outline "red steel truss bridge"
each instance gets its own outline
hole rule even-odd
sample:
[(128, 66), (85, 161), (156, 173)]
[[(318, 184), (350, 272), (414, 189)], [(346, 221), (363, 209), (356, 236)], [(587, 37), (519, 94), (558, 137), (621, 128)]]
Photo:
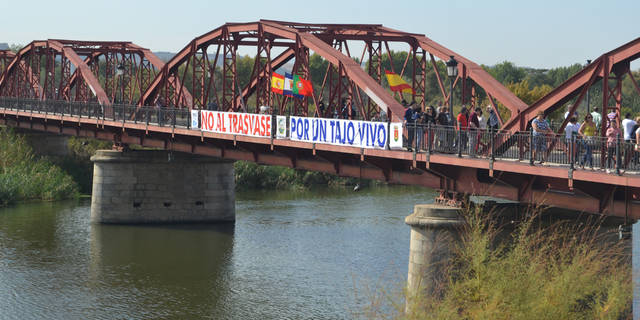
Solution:
[[(0, 51), (0, 120), (4, 125), (59, 134), (111, 140), (117, 145), (135, 145), (330, 173), (343, 176), (382, 180), (390, 183), (425, 186), (441, 190), (441, 200), (452, 202), (465, 195), (492, 196), (525, 203), (550, 205), (581, 211), (637, 219), (640, 215), (640, 164), (627, 154), (629, 146), (621, 146), (616, 157), (615, 173), (577, 168), (575, 159), (561, 155), (571, 146), (555, 140), (549, 142), (548, 161), (543, 165), (533, 165), (525, 125), (540, 111), (548, 114), (572, 102), (574, 111), (585, 98), (588, 88), (598, 85), (603, 89), (601, 113), (621, 112), (621, 84), (624, 77), (630, 77), (639, 95), (640, 88), (630, 69), (630, 62), (640, 57), (640, 38), (604, 54), (543, 98), (528, 106), (474, 62), (422, 35), (395, 30), (381, 25), (314, 24), (261, 20), (249, 23), (227, 23), (192, 40), (166, 64), (148, 50), (129, 42), (74, 41), (53, 39), (33, 41), (16, 53)], [(390, 122), (402, 121), (404, 110), (399, 96), (384, 88), (383, 65), (387, 60), (390, 70), (406, 78), (416, 93), (403, 97), (425, 108), (435, 95), (446, 104), (453, 93), (457, 104), (477, 106), (483, 98), (495, 110), (502, 108), (508, 116), (499, 119), (502, 130), (484, 151), (438, 149), (430, 133), (421, 147), (414, 151), (362, 148), (279, 139), (273, 136), (266, 138), (207, 132), (190, 127), (191, 110), (215, 109), (219, 111), (259, 113), (259, 106), (271, 106), (274, 115), (313, 117), (329, 117), (340, 109), (344, 100), (359, 120), (371, 120), (380, 112), (387, 113)], [(314, 95), (301, 100), (273, 94), (270, 89), (271, 74), (283, 68), (314, 83)], [(457, 62), (457, 76), (448, 80), (443, 63), (453, 57)], [(245, 52), (253, 52), (251, 71), (238, 67)], [(594, 156), (600, 156), (599, 167), (604, 167), (605, 153), (594, 147)], [(248, 80), (240, 84), (241, 72), (250, 73)], [(394, 55), (391, 49), (407, 51), (406, 55)], [(327, 104), (324, 110), (314, 109), (319, 102)], [(450, 129), (428, 127), (427, 132)], [(310, 60), (319, 58), (322, 63), (310, 64)], [(562, 123), (557, 130), (561, 133), (567, 123)]]

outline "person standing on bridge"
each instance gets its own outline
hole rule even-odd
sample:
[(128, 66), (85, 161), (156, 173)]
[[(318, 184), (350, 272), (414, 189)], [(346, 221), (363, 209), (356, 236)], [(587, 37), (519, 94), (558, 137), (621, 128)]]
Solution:
[(480, 141), (481, 137), (481, 129), (480, 120), (482, 117), (482, 110), (480, 107), (476, 107), (474, 111), (469, 118), (469, 133), (471, 142), (470, 144), (469, 153), (471, 157), (475, 157), (478, 150), (478, 145)]
[(436, 125), (438, 126), (436, 129), (436, 134), (438, 143), (438, 147), (440, 151), (447, 151), (448, 147), (447, 142), (447, 133), (448, 129), (447, 126), (449, 125), (447, 116), (448, 112), (447, 108), (444, 106), (440, 106), (442, 107), (438, 107), (438, 112), (436, 116)]
[(600, 127), (602, 119), (602, 116), (599, 111), (597, 107), (596, 108), (595, 107), (591, 113), (591, 114), (593, 118), (593, 121), (596, 126), (597, 131)]
[(567, 147), (567, 153), (568, 159), (572, 164), (575, 161), (577, 152), (577, 146), (576, 141), (580, 127), (580, 124), (577, 123), (577, 119), (575, 116), (571, 116), (565, 128), (565, 139)]
[(412, 124), (413, 120), (413, 110), (412, 106), (407, 106), (406, 100), (405, 102), (403, 99), (402, 104), (407, 107), (406, 108), (404, 116), (404, 125), (407, 130), (407, 149), (408, 151), (412, 151), (413, 140), (415, 133), (415, 128)]
[(606, 132), (607, 142), (607, 167), (606, 172), (611, 173), (614, 168), (616, 163), (619, 159), (616, 156), (616, 150), (618, 146), (618, 141), (622, 134), (621, 130), (618, 128), (618, 124), (616, 120), (610, 121), (610, 125)]
[(424, 134), (424, 130), (422, 126), (422, 122), (423, 112), (418, 104), (414, 101), (410, 104), (413, 106), (412, 123), (415, 128), (416, 141), (415, 142), (415, 148), (418, 152), (422, 146), (423, 138)]
[(499, 124), (499, 120), (497, 115), (493, 108), (489, 104), (486, 108), (486, 109), (488, 116), (487, 122), (488, 128), (489, 130), (493, 130), (494, 133), (497, 132)]
[(634, 128), (637, 124), (635, 120), (632, 119), (631, 113), (626, 113), (624, 118), (621, 123), (624, 135), (624, 145), (623, 149), (624, 153), (624, 164), (628, 164), (633, 156), (633, 147), (632, 143), (634, 132)]
[(584, 120), (579, 129), (578, 134), (582, 137), (581, 146), (585, 153), (582, 157), (580, 164), (581, 168), (585, 168), (584, 167), (588, 161), (592, 171), (593, 169), (593, 165), (592, 146), (594, 145), (596, 132), (597, 129), (592, 114), (587, 114), (584, 118)]
[(320, 118), (324, 117), (325, 109), (325, 105), (323, 101), (320, 101), (318, 105), (317, 112), (316, 111), (317, 116), (322, 117)]
[(538, 152), (542, 153), (540, 157), (540, 164), (544, 163), (546, 156), (545, 152), (547, 145), (547, 141), (546, 136), (549, 135), (551, 136), (555, 134), (550, 128), (549, 123), (546, 121), (544, 112), (540, 111), (532, 122), (533, 138), (532, 157), (535, 161)]
[(426, 137), (425, 150), (429, 148), (427, 147), (433, 145), (433, 127), (436, 123), (436, 112), (434, 106), (430, 105), (423, 114), (421, 124), (423, 128), (427, 133)]
[(463, 106), (460, 112), (457, 117), (458, 128), (459, 132), (458, 137), (459, 138), (457, 142), (460, 146), (457, 146), (463, 150), (467, 147), (467, 142), (468, 138), (467, 134), (469, 123), (469, 118), (468, 109)]

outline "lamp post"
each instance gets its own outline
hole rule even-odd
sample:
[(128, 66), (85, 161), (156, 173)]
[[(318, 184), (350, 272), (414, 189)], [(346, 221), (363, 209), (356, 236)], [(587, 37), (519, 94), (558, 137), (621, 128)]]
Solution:
[[(589, 91), (590, 93), (590, 88), (591, 87), (587, 88), (586, 97), (587, 110), (587, 114), (591, 113), (590, 112), (590, 96)], [(591, 60), (586, 60), (587, 64), (587, 67), (591, 62)]]
[[(122, 63), (117, 66), (115, 71), (116, 75), (119, 79), (118, 80), (118, 86), (121, 87), (122, 87), (122, 77), (124, 73), (125, 69), (124, 65)], [(123, 92), (120, 92), (120, 91), (125, 89), (122, 88), (118, 88), (122, 90), (118, 90), (120, 94), (120, 100), (123, 100), (123, 96), (124, 96)], [(118, 102), (117, 100), (116, 103)]]
[(457, 67), (458, 63), (455, 59), (453, 55), (451, 55), (449, 60), (446, 62), (447, 70), (448, 77), (450, 78), (450, 82), (449, 105), (449, 110), (450, 116), (453, 122), (454, 117), (453, 114), (453, 83), (458, 75), (458, 71)]

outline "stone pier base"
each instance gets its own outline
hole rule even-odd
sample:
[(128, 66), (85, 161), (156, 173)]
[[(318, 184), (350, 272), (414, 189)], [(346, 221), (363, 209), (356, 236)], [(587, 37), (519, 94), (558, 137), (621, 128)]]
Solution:
[(233, 163), (213, 158), (166, 151), (131, 151), (99, 150), (91, 159), (94, 163), (93, 186), (91, 209), (91, 221), (97, 223), (120, 223), (124, 224), (218, 222), (230, 222), (235, 220), (235, 181)]
[(451, 207), (433, 204), (415, 205), (413, 213), (404, 220), (411, 228), (410, 252), (408, 273), (407, 294), (407, 308), (412, 299), (418, 297), (422, 294), (433, 294), (446, 280), (444, 276), (444, 267), (451, 256), (453, 247), (459, 239), (459, 229), (465, 222), (459, 214), (459, 209)]

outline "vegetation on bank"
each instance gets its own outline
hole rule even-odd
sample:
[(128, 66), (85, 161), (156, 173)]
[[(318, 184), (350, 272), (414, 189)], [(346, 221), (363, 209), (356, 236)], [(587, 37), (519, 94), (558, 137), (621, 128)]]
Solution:
[(241, 161), (236, 161), (234, 165), (236, 181), (236, 190), (271, 190), (275, 189), (286, 190), (297, 190), (310, 188), (314, 186), (328, 186), (332, 187), (337, 186), (354, 185), (358, 184), (365, 186), (380, 183), (375, 181), (362, 179), (340, 177), (332, 174), (295, 169), (284, 167), (259, 165), (251, 162)]
[[(545, 225), (540, 223), (539, 214), (532, 214), (519, 223), (517, 228), (504, 238), (504, 229), (478, 211), (468, 210), (464, 215), (468, 225), (462, 232), (462, 239), (447, 267), (444, 283), (435, 292), (410, 299), (409, 312), (405, 313), (404, 303), (398, 303), (398, 313), (388, 318), (420, 319), (630, 319), (633, 294), (630, 248), (626, 247), (624, 242), (611, 239), (612, 234), (600, 228), (600, 222), (578, 223), (574, 220)], [(383, 317), (382, 313), (372, 312), (374, 318)]]
[(20, 201), (33, 200), (57, 200), (75, 197), (78, 193), (78, 186), (72, 177), (59, 167), (47, 159), (37, 157), (23, 135), (16, 134), (12, 130), (5, 128), (0, 128), (0, 205), (5, 205)]

